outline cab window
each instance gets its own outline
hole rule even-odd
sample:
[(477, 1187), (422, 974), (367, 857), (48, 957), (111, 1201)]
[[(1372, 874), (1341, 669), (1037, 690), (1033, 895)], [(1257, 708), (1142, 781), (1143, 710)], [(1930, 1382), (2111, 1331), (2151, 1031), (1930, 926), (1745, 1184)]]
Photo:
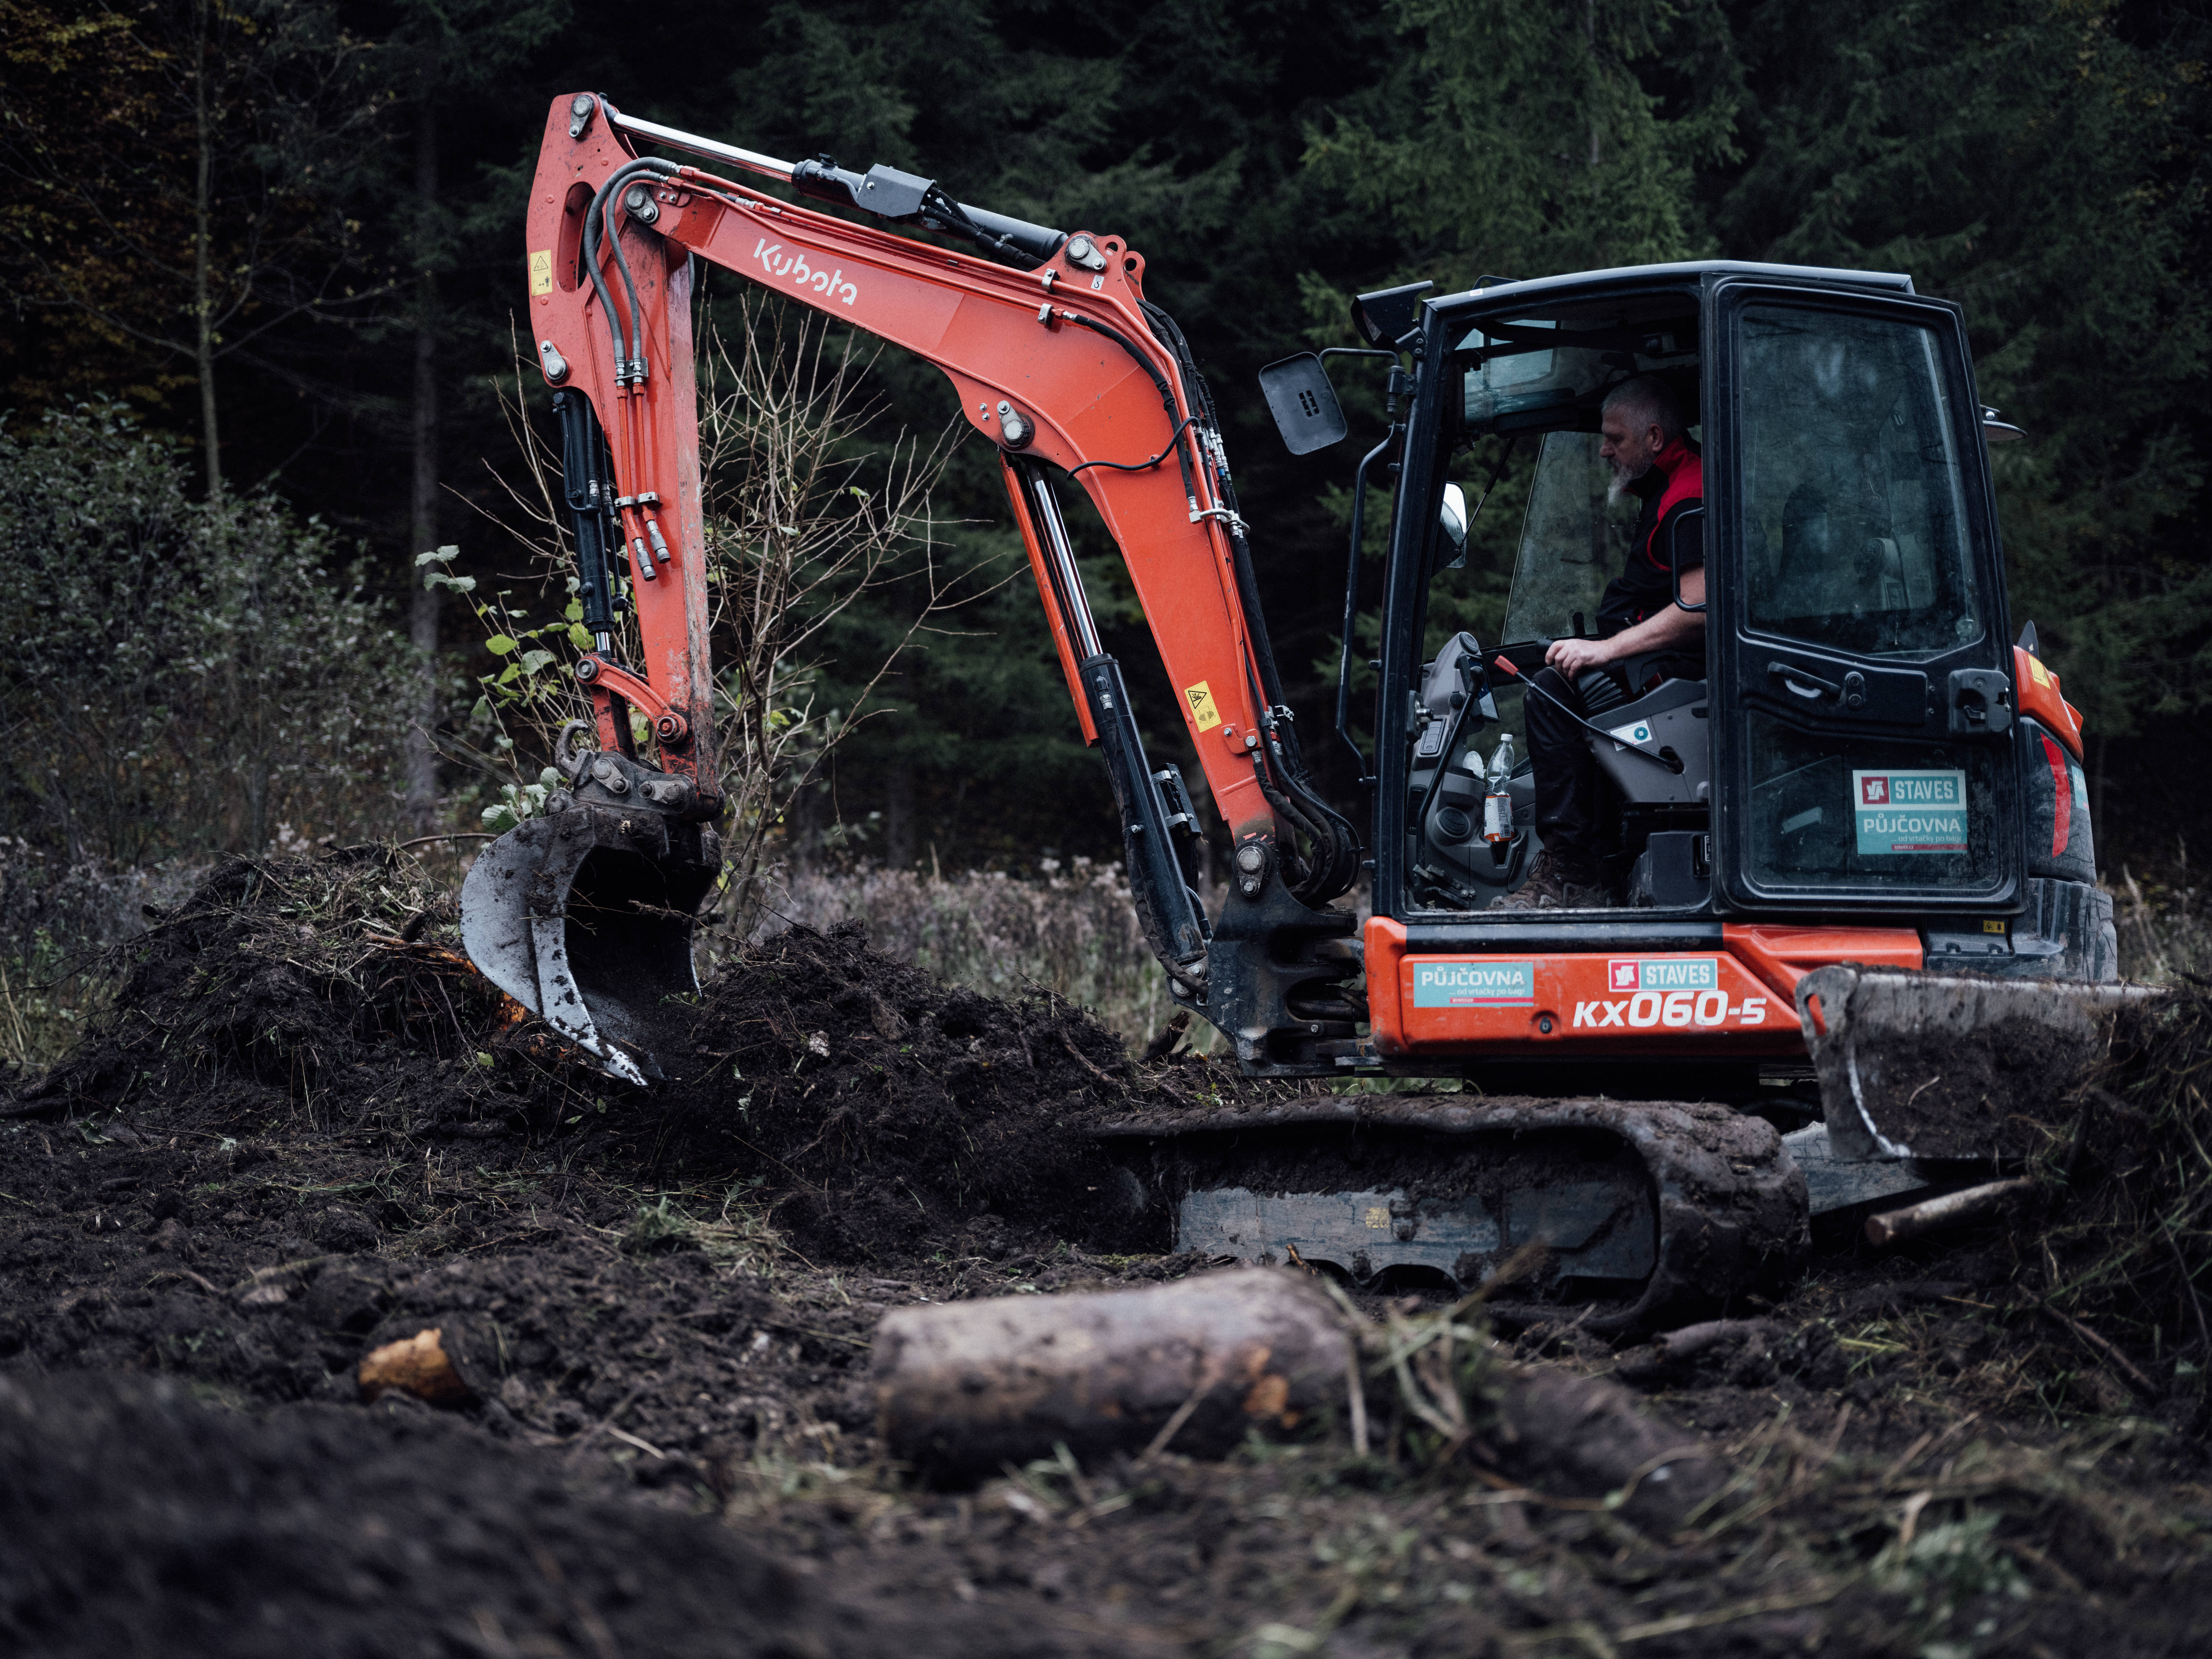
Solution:
[(1774, 305), (1747, 307), (1741, 319), (1740, 361), (1742, 502), (1748, 617), (1753, 630), (1852, 654), (1911, 659), (1938, 656), (1979, 639), (1986, 624), (1973, 574), (1955, 402), (1934, 331), (1913, 322)]

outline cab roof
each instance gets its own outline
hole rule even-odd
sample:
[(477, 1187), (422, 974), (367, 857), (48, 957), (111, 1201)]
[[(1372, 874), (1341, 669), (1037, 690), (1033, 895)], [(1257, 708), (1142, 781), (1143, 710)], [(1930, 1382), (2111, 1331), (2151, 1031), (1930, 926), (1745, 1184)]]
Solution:
[(1510, 283), (1497, 283), (1426, 300), (1430, 306), (1441, 309), (1504, 297), (1516, 300), (1551, 300), (1622, 288), (1696, 282), (1718, 276), (1818, 282), (1824, 284), (1909, 295), (1915, 291), (1909, 274), (1742, 261), (1709, 260), (1658, 264), (1578, 272)]

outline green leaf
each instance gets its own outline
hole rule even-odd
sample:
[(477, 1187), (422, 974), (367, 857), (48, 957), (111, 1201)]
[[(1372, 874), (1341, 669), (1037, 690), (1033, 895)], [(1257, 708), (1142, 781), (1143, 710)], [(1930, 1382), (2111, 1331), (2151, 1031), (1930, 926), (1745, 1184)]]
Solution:
[(525, 653), (520, 659), (520, 666), (524, 673), (535, 675), (556, 659), (553, 652), (541, 649), (533, 649)]
[(589, 651), (594, 647), (596, 641), (592, 633), (580, 623), (570, 623), (568, 630), (568, 640), (579, 651)]
[(513, 653), (517, 649), (518, 642), (511, 636), (502, 633), (493, 635), (486, 641), (486, 647), (495, 655), (506, 655)]
[(582, 621), (583, 608), (580, 600), (572, 599), (566, 607), (564, 613), (566, 619), (572, 623)]
[(497, 833), (502, 833), (518, 827), (520, 821), (510, 805), (501, 803), (483, 810), (479, 819), (487, 829)]
[(509, 685), (520, 677), (522, 672), (520, 664), (510, 664), (497, 678), (495, 683), (495, 686), (503, 687)]

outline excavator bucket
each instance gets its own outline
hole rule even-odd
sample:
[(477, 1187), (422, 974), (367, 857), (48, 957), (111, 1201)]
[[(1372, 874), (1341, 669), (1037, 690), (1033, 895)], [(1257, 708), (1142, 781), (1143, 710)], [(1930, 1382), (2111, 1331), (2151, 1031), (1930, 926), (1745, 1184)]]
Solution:
[(1819, 1082), (1830, 1145), (1838, 1159), (1980, 1159), (2024, 1156), (2069, 1095), (2087, 1082), (2106, 1058), (2118, 1024), (2154, 1009), (2166, 993), (2154, 988), (2112, 983), (2000, 979), (1876, 970), (1838, 964), (1808, 973), (1797, 986), (1797, 1005)]
[(463, 884), (462, 923), (464, 945), (477, 970), (599, 1061), (609, 1075), (636, 1085), (663, 1075), (659, 1060), (679, 1000), (696, 995), (698, 985), (690, 948), (696, 909), (714, 884), (719, 866), (704, 844), (699, 827), (649, 811), (614, 809), (574, 801), (507, 833), (480, 854)]

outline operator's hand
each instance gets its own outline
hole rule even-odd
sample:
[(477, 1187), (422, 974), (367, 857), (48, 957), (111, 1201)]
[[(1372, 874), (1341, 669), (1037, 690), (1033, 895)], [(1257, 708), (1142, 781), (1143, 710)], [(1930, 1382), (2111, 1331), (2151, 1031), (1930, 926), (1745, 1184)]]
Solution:
[(1561, 638), (1555, 641), (1547, 653), (1545, 662), (1571, 683), (1587, 669), (1602, 665), (1613, 658), (1612, 641), (1601, 639)]

